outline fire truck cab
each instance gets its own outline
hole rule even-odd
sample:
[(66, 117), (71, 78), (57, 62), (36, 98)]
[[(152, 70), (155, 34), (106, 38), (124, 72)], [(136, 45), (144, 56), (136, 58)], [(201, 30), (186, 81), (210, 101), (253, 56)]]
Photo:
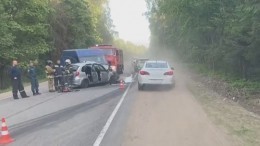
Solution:
[(118, 74), (122, 74), (124, 70), (124, 66), (123, 53), (122, 49), (117, 48), (111, 45), (97, 45), (89, 48), (94, 49), (100, 49), (104, 50), (106, 59), (110, 64), (113, 71), (117, 72)]

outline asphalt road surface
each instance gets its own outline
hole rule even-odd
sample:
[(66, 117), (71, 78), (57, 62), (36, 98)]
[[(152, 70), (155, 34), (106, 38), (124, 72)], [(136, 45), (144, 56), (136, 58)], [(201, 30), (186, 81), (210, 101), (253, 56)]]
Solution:
[(223, 133), (210, 121), (201, 107), (196, 101), (186, 86), (187, 77), (176, 68), (176, 88), (171, 90), (155, 87), (148, 88), (146, 91), (138, 91), (136, 82), (131, 83), (126, 85), (124, 90), (120, 90), (118, 85), (107, 85), (92, 87), (75, 92), (65, 93), (49, 93), (44, 91), (42, 95), (20, 100), (5, 99), (0, 101), (0, 117), (7, 117), (7, 123), (11, 136), (16, 140), (9, 146), (89, 146), (93, 145), (112, 146), (210, 146), (229, 146), (233, 145), (228, 136)]

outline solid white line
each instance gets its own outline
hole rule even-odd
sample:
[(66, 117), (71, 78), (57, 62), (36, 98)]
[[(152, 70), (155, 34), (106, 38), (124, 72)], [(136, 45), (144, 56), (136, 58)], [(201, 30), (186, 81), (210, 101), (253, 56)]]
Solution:
[(94, 144), (92, 145), (95, 146), (99, 146), (101, 143), (105, 135), (113, 120), (124, 100), (129, 90), (129, 87), (130, 89), (132, 83), (131, 83), (126, 90), (120, 100), (110, 116), (105, 125), (98, 136)]

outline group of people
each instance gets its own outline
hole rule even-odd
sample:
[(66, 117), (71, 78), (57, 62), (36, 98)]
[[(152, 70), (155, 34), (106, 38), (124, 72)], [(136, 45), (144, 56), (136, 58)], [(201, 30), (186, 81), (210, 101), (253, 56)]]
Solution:
[(66, 84), (69, 86), (71, 86), (73, 81), (73, 67), (70, 60), (68, 59), (66, 59), (65, 62), (65, 66), (62, 66), (60, 60), (58, 60), (56, 65), (55, 66), (51, 60), (49, 60), (48, 59), (47, 64), (45, 68), (45, 71), (47, 75), (48, 80), (48, 84), (49, 92), (53, 92), (61, 90), (59, 89), (63, 90), (64, 85)]
[[(48, 60), (46, 64), (45, 69), (46, 75), (48, 79), (48, 86), (49, 92), (54, 92), (59, 90), (59, 87), (63, 87), (65, 84), (72, 85), (73, 79), (73, 65), (72, 67), (71, 62), (68, 58), (65, 62), (65, 66), (62, 66), (60, 60), (57, 61), (57, 64), (54, 65), (52, 61)], [(13, 98), (15, 99), (19, 99), (18, 96), (18, 91), (19, 91), (22, 98), (26, 98), (30, 97), (25, 93), (24, 87), (22, 83), (22, 72), (20, 68), (18, 66), (18, 61), (13, 59), (12, 66), (9, 73), (11, 80), (12, 84), (12, 88)], [(39, 83), (37, 77), (37, 73), (34, 62), (30, 62), (29, 69), (28, 67), (27, 75), (30, 80), (31, 84), (31, 90), (34, 96), (42, 94), (39, 91)]]

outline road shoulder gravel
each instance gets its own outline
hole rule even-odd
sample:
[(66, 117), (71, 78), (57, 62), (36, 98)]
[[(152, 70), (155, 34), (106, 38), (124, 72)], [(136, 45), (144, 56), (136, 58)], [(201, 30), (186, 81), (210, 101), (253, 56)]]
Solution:
[(244, 109), (239, 103), (233, 101), (220, 95), (214, 91), (210, 90), (201, 83), (192, 81), (188, 86), (190, 90), (193, 94), (195, 98), (199, 101), (203, 108), (206, 112), (208, 116), (220, 129), (224, 131), (229, 135), (233, 137), (239, 144), (247, 146), (260, 146), (260, 117), (257, 115)]

